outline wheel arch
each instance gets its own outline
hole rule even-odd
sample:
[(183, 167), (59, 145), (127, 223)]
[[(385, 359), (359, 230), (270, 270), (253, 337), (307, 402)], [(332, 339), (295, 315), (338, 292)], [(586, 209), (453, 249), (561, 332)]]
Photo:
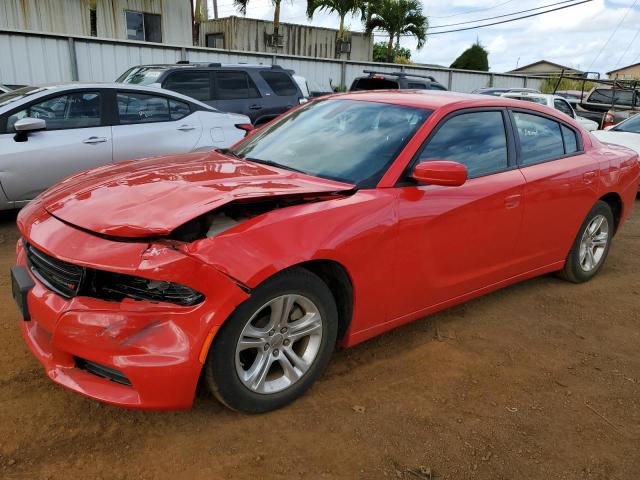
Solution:
[(617, 231), (622, 217), (623, 209), (623, 202), (622, 198), (618, 193), (614, 192), (610, 192), (599, 198), (599, 201), (602, 201), (608, 204), (612, 211), (614, 219), (614, 235)]
[(329, 288), (336, 302), (339, 323), (338, 332), (338, 343), (343, 339), (351, 324), (353, 313), (354, 296), (352, 279), (347, 270), (342, 264), (334, 260), (324, 259), (315, 259), (290, 266), (289, 268), (297, 267), (306, 269), (321, 278)]

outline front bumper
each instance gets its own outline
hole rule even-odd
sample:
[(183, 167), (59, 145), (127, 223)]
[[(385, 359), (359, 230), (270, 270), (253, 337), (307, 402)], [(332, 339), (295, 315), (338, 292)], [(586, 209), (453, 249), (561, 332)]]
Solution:
[[(23, 338), (52, 380), (69, 389), (97, 400), (129, 408), (156, 409), (177, 409), (191, 407), (202, 366), (202, 351), (207, 348), (214, 333), (240, 302), (248, 295), (226, 276), (197, 260), (166, 246), (116, 242), (92, 235), (69, 226), (48, 215), (41, 215), (37, 222), (19, 222), (19, 226), (27, 241), (48, 254), (68, 262), (90, 267), (162, 280), (175, 281), (192, 287), (205, 294), (205, 300), (197, 305), (188, 307), (171, 304), (129, 300), (116, 302), (84, 297), (64, 298), (49, 290), (32, 275), (35, 284), (26, 297), (31, 320), (20, 322)], [(117, 370), (130, 381), (131, 387), (91, 373), (79, 367), (78, 358)], [(17, 247), (17, 265), (26, 265), (24, 249), (20, 241)], [(107, 260), (115, 251), (117, 256)]]

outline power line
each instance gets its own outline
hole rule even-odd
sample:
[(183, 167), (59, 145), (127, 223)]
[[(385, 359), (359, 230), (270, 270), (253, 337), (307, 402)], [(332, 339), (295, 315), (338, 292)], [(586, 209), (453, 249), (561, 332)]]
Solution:
[(598, 52), (598, 53), (589, 66), (587, 70), (589, 72), (597, 60), (616, 33), (626, 18), (628, 14), (631, 10), (636, 4), (638, 0), (634, 0), (633, 4), (628, 7), (624, 15), (605, 43), (603, 45)]
[(453, 14), (442, 16), (434, 16), (428, 15), (430, 19), (431, 18), (449, 18), (457, 16), (465, 15), (471, 13), (476, 13), (478, 12), (490, 10), (505, 5), (514, 1), (515, 0), (508, 0), (504, 2), (490, 7), (489, 7), (471, 10), (465, 12), (461, 12)]
[[(516, 18), (499, 21), (486, 24), (450, 30), (441, 31), (437, 32), (427, 32), (427, 35), (435, 35), (471, 30), (501, 24), (507, 23), (519, 20), (533, 17), (556, 11), (572, 7), (593, 1), (594, 0), (583, 0), (569, 5), (565, 5), (541, 12), (537, 12), (532, 14), (521, 16)], [(403, 34), (399, 36), (406, 37), (410, 37), (414, 35), (409, 34)], [(639, 0), (635, 0), (636, 2)]]
[(640, 33), (640, 28), (639, 28), (632, 39), (628, 44), (624, 51), (618, 60), (615, 67), (617, 69), (621, 64), (624, 57), (627, 53), (632, 44), (634, 44), (635, 41)]
[(428, 28), (439, 28), (455, 26), (460, 25), (480, 22), (494, 19), (507, 17), (520, 14), (542, 9), (562, 4), (570, 3), (576, 0), (564, 0), (559, 2), (558, 2), (541, 6), (534, 8), (523, 10), (501, 15), (490, 17), (474, 20), (472, 20), (450, 24), (431, 26)]

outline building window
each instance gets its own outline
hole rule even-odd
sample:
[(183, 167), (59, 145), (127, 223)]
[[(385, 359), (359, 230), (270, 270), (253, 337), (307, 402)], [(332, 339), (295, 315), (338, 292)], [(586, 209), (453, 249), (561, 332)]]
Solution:
[(130, 40), (137, 40), (160, 43), (162, 40), (161, 15), (148, 13), (130, 11), (126, 11), (126, 28), (127, 38)]
[(89, 12), (90, 12), (90, 35), (94, 37), (97, 37), (97, 21), (96, 10), (95, 8), (91, 8)]
[(206, 47), (215, 48), (224, 48), (224, 33), (211, 33), (206, 35)]

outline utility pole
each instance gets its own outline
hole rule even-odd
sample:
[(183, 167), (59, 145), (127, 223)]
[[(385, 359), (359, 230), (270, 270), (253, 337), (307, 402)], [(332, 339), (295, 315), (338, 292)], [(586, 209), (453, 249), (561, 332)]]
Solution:
[(218, 7), (217, 0), (213, 0), (213, 7), (214, 15), (214, 19), (218, 19)]

